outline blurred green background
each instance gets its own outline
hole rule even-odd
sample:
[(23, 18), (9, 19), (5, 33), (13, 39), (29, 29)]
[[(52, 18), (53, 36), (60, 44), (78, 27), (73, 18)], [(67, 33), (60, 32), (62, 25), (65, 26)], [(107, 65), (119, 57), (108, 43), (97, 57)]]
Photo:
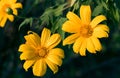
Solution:
[(100, 14), (102, 14), (106, 16), (108, 21), (104, 22), (109, 26), (110, 30), (109, 37), (100, 39), (103, 49), (101, 52), (97, 52), (96, 54), (91, 54), (87, 52), (87, 55), (83, 57), (74, 53), (72, 49), (72, 45), (63, 47), (61, 42), (61, 44), (57, 47), (60, 47), (64, 49), (65, 53), (65, 57), (63, 61), (63, 63), (61, 67), (59, 67), (59, 71), (55, 74), (53, 74), (51, 70), (48, 68), (46, 73), (45, 76), (41, 77), (42, 78), (120, 78), (120, 0), (75, 0), (77, 1), (73, 4), (75, 5), (70, 6), (70, 1), (73, 1), (71, 0), (18, 0), (19, 3), (20, 1), (23, 5), (23, 9), (19, 9), (19, 16), (15, 17), (15, 18), (14, 22), (11, 22), (7, 21), (6, 25), (4, 28), (0, 28), (0, 78), (38, 78), (40, 77), (35, 77), (32, 73), (32, 69), (30, 68), (27, 73), (23, 68), (23, 65), (24, 61), (21, 61), (19, 57), (20, 56), (20, 52), (18, 52), (19, 45), (25, 42), (24, 37), (24, 35), (26, 35), (28, 30), (31, 30), (40, 34), (42, 30), (43, 27), (47, 27), (47, 28), (51, 29), (52, 33), (53, 33), (57, 32), (61, 34), (63, 40), (65, 38), (67, 34), (60, 29), (62, 25), (66, 19), (66, 14), (68, 11), (72, 11), (79, 15), (79, 9), (82, 4), (87, 4), (91, 5), (92, 11), (92, 17), (94, 17)]

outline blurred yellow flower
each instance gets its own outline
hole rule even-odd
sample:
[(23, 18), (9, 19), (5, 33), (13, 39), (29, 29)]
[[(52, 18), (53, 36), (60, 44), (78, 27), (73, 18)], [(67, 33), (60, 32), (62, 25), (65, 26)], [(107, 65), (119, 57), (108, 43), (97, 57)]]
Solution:
[[(22, 8), (22, 4), (20, 3), (16, 3), (16, 0), (0, 0), (0, 27), (4, 27), (7, 20), (8, 18), (11, 22), (14, 21), (14, 16), (15, 15), (17, 15), (18, 14), (17, 9), (18, 8)], [(11, 14), (15, 14), (13, 15)]]
[(100, 23), (105, 20), (106, 20), (106, 17), (104, 15), (100, 15), (96, 16), (92, 21), (91, 18), (91, 9), (89, 5), (82, 5), (80, 8), (80, 18), (75, 14), (72, 12), (68, 12), (67, 16), (68, 20), (63, 24), (62, 29), (64, 31), (69, 32), (67, 33), (71, 33), (73, 34), (69, 36), (63, 41), (63, 45), (70, 44), (74, 43), (73, 47), (73, 51), (76, 53), (80, 53), (80, 55), (84, 56), (86, 55), (85, 51), (86, 53), (86, 49), (91, 53), (96, 53), (96, 51), (100, 51), (102, 48), (102, 47), (99, 40), (98, 39), (98, 38), (107, 37), (108, 37), (109, 29), (107, 26), (108, 25), (102, 24), (98, 24)]
[(41, 35), (41, 39), (39, 36), (39, 35), (31, 31), (28, 32), (28, 35), (25, 36), (26, 43), (25, 44), (21, 44), (19, 48), (19, 51), (23, 53), (20, 55), (20, 59), (22, 60), (26, 60), (23, 66), (26, 71), (27, 71), (29, 67), (33, 66), (33, 74), (36, 76), (43, 76), (46, 72), (47, 66), (48, 64), (48, 68), (49, 66), (51, 70), (55, 73), (58, 71), (58, 66), (61, 66), (62, 62), (62, 58), (64, 58), (64, 51), (60, 48), (53, 48), (56, 46), (60, 43), (61, 39), (60, 35), (59, 34), (55, 34), (51, 35), (51, 33), (49, 29), (45, 28), (44, 28)]

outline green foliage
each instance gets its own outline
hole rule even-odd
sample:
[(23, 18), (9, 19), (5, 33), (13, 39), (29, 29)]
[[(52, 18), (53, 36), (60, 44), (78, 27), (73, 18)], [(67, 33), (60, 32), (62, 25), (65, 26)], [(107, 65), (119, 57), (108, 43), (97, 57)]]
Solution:
[(55, 75), (48, 69), (46, 74), (43, 78), (94, 78), (120, 78), (120, 62), (119, 64), (120, 58), (120, 4), (119, 6), (120, 0), (76, 0), (74, 4), (71, 6), (67, 3), (72, 0), (17, 0), (20, 1), (23, 5), (23, 9), (19, 10), (19, 13), (16, 17), (14, 22), (11, 22), (7, 21), (5, 28), (0, 28), (0, 65), (0, 78), (27, 78), (25, 77), (33, 78), (37, 78), (32, 73), (32, 69), (29, 69), (26, 73), (22, 66), (24, 62), (25, 61), (20, 61), (19, 56), (21, 55), (18, 51), (19, 45), (25, 41), (24, 37), (27, 33), (28, 30), (34, 31), (40, 34), (43, 28), (46, 27), (50, 29), (52, 33), (59, 33), (61, 36), (63, 41), (68, 34), (63, 31), (62, 32), (62, 27), (63, 23), (67, 20), (66, 15), (68, 11), (70, 11), (75, 12), (78, 16), (79, 14), (79, 9), (81, 5), (90, 5), (92, 10), (92, 18), (93, 18), (98, 15), (104, 15), (107, 17), (107, 21), (103, 23), (106, 23), (110, 29), (109, 38), (105, 39), (99, 39), (102, 43), (103, 49), (101, 52), (97, 52), (97, 54), (91, 54), (87, 52), (87, 56), (83, 57), (78, 54), (74, 54), (72, 49), (72, 45), (62, 47), (62, 43), (58, 46), (65, 50), (65, 58), (61, 67), (59, 67), (59, 71)]
[(98, 4), (94, 10), (92, 15), (95, 16), (101, 14), (103, 10), (103, 7), (100, 3), (99, 6)]
[(25, 25), (29, 25), (32, 26), (33, 20), (33, 18), (26, 18), (19, 26), (19, 31), (21, 27)]

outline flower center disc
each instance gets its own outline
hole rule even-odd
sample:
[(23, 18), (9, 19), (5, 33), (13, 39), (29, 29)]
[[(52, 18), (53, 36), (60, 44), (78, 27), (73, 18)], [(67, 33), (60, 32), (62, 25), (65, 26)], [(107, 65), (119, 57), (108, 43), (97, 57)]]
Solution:
[(3, 11), (8, 14), (12, 14), (13, 12), (13, 10), (11, 9), (9, 4), (4, 4), (2, 8)]
[(92, 36), (93, 30), (90, 25), (85, 25), (80, 28), (80, 32), (81, 36), (85, 37), (89, 38), (88, 37)]
[(45, 57), (47, 54), (47, 50), (44, 48), (40, 48), (42, 49), (38, 49), (39, 58), (40, 57)]

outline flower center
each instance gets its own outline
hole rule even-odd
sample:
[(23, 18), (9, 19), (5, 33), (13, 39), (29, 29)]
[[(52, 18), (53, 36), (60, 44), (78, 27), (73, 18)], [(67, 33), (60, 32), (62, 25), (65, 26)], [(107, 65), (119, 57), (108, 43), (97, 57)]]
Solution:
[(6, 13), (10, 15), (11, 14), (13, 14), (13, 10), (12, 9), (8, 7), (7, 9), (6, 7)]
[(4, 4), (2, 8), (3, 12), (4, 12), (10, 15), (11, 14), (13, 14), (13, 10), (11, 9), (9, 4)]
[(46, 48), (39, 48), (38, 47), (37, 52), (40, 58), (41, 57), (45, 57), (46, 56), (48, 52)]
[(93, 30), (90, 25), (85, 25), (80, 28), (80, 32), (81, 36), (88, 38), (88, 37), (92, 36)]

